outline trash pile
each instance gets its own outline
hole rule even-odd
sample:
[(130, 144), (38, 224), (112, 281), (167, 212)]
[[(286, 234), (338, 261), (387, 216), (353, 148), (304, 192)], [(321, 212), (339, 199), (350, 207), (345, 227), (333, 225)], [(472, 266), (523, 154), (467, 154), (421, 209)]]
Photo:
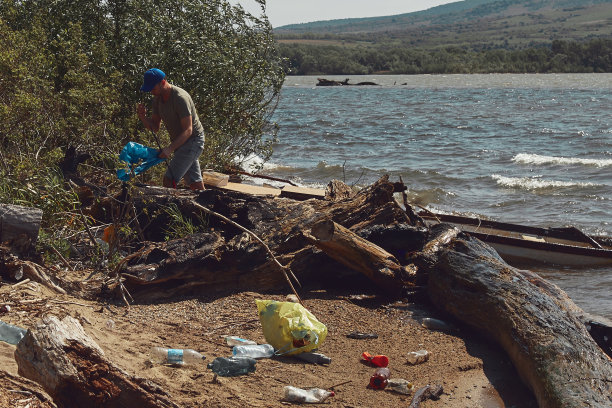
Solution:
[[(287, 356), (312, 364), (327, 366), (333, 362), (331, 358), (318, 351), (327, 336), (327, 327), (300, 303), (289, 301), (285, 302), (270, 300), (255, 300), (262, 329), (266, 342), (263, 344), (235, 335), (224, 336), (224, 344), (231, 348), (231, 355), (216, 357), (205, 366), (214, 373), (213, 382), (217, 382), (216, 377), (234, 377), (248, 375), (255, 372), (258, 360)], [(365, 351), (361, 355), (361, 363), (374, 369), (369, 379), (364, 378), (364, 387), (374, 390), (385, 390), (405, 395), (414, 394), (413, 401), (424, 397), (436, 399), (443, 392), (441, 387), (432, 388), (428, 386), (415, 392), (414, 384), (409, 380), (401, 378), (392, 378), (389, 358), (383, 354), (375, 354)], [(194, 366), (205, 364), (206, 356), (202, 353), (192, 349), (178, 349), (155, 346), (149, 350), (150, 363), (167, 365), (171, 367)], [(336, 395), (334, 390), (311, 387), (300, 387), (301, 384), (284, 386), (281, 401), (299, 403), (321, 403)], [(0, 340), (16, 345), (26, 335), (26, 330), (0, 321)], [(426, 349), (407, 353), (407, 359), (405, 363), (413, 365), (426, 363), (430, 355)], [(379, 338), (376, 333), (351, 332), (345, 337), (356, 340), (365, 340)], [(107, 330), (113, 330), (114, 326), (107, 323)]]

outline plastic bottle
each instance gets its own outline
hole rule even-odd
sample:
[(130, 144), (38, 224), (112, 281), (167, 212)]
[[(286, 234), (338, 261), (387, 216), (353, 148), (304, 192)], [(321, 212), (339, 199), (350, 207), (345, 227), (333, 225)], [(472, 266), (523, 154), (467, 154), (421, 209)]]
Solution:
[(108, 319), (105, 324), (106, 328), (109, 330), (114, 330), (115, 328), (115, 324), (114, 320), (110, 319)]
[(362, 354), (362, 358), (367, 361), (371, 364), (378, 367), (387, 367), (389, 362), (389, 360), (387, 356), (383, 355), (379, 355), (373, 356), (369, 353), (367, 352), (363, 352)]
[(386, 390), (388, 390), (407, 395), (411, 394), (414, 389), (414, 385), (407, 380), (403, 379), (388, 379)]
[(16, 345), (25, 335), (28, 330), (9, 324), (0, 321), (0, 340), (10, 344)]
[(331, 364), (331, 358), (321, 353), (311, 352), (301, 352), (303, 353), (296, 354), (295, 357), (310, 363), (315, 364)]
[(376, 370), (372, 376), (371, 375), (369, 386), (374, 389), (383, 389), (387, 386), (390, 375), (390, 370), (386, 367), (380, 367), (376, 369)]
[(413, 352), (409, 352), (407, 356), (408, 362), (413, 365), (420, 364), (428, 360), (430, 355), (428, 351), (426, 350), (418, 350), (420, 351)]
[(247, 357), (218, 357), (206, 366), (216, 374), (223, 377), (244, 375), (255, 371), (255, 365), (257, 360)]
[(249, 345), (233, 346), (233, 355), (237, 357), (249, 357), (257, 359), (262, 358), (269, 358), (273, 356), (275, 352), (274, 348), (269, 344), (263, 344), (259, 345)]
[(302, 403), (320, 403), (324, 401), (328, 398), (336, 394), (332, 391), (328, 391), (323, 389), (317, 388), (307, 389), (303, 389), (291, 386), (284, 386), (284, 392), (285, 396), (284, 398), (286, 401)]
[(152, 360), (158, 363), (177, 364), (182, 365), (186, 363), (189, 364), (197, 364), (203, 362), (205, 356), (194, 350), (190, 349), (170, 349), (159, 347), (153, 347), (151, 350), (151, 356)]
[(228, 346), (249, 345), (255, 345), (258, 344), (254, 341), (249, 340), (245, 339), (235, 336), (228, 336), (224, 338)]

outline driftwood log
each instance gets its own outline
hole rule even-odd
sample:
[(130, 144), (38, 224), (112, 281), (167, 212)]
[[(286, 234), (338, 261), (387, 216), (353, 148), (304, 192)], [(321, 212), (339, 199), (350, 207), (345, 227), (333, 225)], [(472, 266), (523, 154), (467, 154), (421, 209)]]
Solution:
[(46, 316), (43, 321), (28, 331), (17, 347), (15, 353), (19, 375), (39, 383), (54, 400), (58, 407), (102, 407), (113, 408), (128, 407), (151, 408), (173, 408), (177, 407), (160, 387), (151, 381), (131, 376), (109, 362), (100, 348), (85, 332), (77, 320), (69, 316), (61, 320), (54, 316)]
[(8, 204), (0, 204), (0, 243), (8, 242), (10, 246), (20, 252), (26, 252), (36, 241), (38, 237), (43, 211), (37, 208), (26, 207)]
[(45, 268), (31, 261), (22, 260), (14, 254), (10, 248), (0, 246), (0, 278), (10, 281), (19, 281), (23, 279), (28, 279), (40, 283), (56, 292), (64, 294), (67, 292), (49, 275), (45, 272)]
[(394, 256), (379, 246), (374, 244), (331, 220), (322, 220), (311, 227), (310, 233), (306, 235), (313, 244), (332, 258), (352, 269), (362, 273), (392, 296), (398, 296), (402, 294), (402, 288), (414, 281), (415, 269), (403, 266), (399, 262)]
[(10, 393), (14, 393), (15, 398), (2, 398), (2, 393), (0, 393), (0, 406), (5, 407), (12, 407), (16, 406), (15, 399), (22, 400), (21, 407), (52, 408), (58, 408), (52, 400), (50, 396), (42, 389), (40, 385), (26, 378), (0, 370), (0, 388)]
[(504, 262), (491, 247), (463, 233), (438, 252), (436, 261), (428, 271), (429, 278), (428, 291), (434, 304), (465, 323), (478, 329), (497, 341), (506, 351), (524, 382), (531, 388), (541, 408), (601, 407), (612, 406), (612, 363), (589, 335), (584, 323), (583, 313), (562, 290), (531, 272), (511, 267)]

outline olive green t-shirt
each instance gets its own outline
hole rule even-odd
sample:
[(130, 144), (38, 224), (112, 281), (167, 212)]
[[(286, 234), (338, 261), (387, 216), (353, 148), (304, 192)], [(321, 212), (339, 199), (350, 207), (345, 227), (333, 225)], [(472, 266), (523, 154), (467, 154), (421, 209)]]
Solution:
[(181, 124), (181, 119), (190, 116), (192, 117), (192, 137), (204, 139), (204, 131), (200, 121), (193, 101), (191, 97), (186, 91), (179, 87), (172, 85), (170, 96), (165, 103), (161, 97), (154, 97), (153, 102), (153, 114), (159, 115), (163, 121), (169, 133), (171, 140), (174, 141), (182, 131)]

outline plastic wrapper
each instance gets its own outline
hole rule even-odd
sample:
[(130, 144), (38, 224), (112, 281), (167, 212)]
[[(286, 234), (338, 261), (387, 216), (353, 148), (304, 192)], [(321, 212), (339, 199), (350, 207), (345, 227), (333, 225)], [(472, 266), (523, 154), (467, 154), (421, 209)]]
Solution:
[(274, 347), (279, 355), (292, 355), (317, 349), (327, 336), (327, 327), (316, 319), (317, 318), (300, 304), (291, 302), (280, 302), (269, 300), (256, 300), (260, 320), (266, 341)]

